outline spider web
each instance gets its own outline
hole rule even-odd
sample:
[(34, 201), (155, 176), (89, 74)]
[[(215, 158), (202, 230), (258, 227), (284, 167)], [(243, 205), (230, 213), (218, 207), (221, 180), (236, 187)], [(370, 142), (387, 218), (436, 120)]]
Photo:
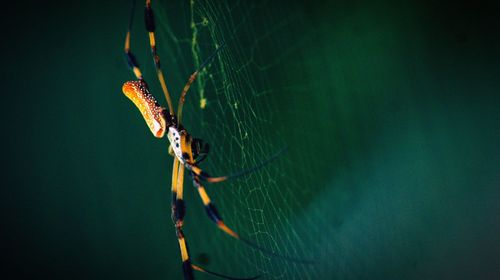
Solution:
[[(193, 261), (212, 270), (234, 276), (247, 277), (262, 273), (265, 279), (386, 279), (457, 278), (452, 276), (488, 272), (495, 265), (489, 263), (497, 253), (485, 253), (498, 238), (489, 234), (496, 231), (473, 231), (479, 219), (482, 225), (497, 225), (497, 218), (483, 213), (497, 213), (491, 194), (498, 182), (497, 169), (481, 170), (478, 164), (458, 164), (464, 162), (488, 162), (498, 167), (497, 138), (490, 138), (477, 124), (486, 119), (494, 122), (493, 81), (477, 82), (464, 77), (490, 77), (480, 72), (493, 73), (496, 65), (488, 58), (479, 64), (475, 60), (490, 37), (476, 38), (466, 47), (467, 35), (491, 25), (485, 22), (472, 26), (447, 26), (451, 30), (434, 28), (442, 17), (433, 15), (418, 2), (383, 5), (332, 2), (330, 6), (268, 1), (195, 1), (182, 3), (154, 2), (158, 25), (158, 45), (169, 87), (175, 100), (192, 71), (222, 43), (227, 44), (201, 75), (188, 94), (184, 111), (184, 124), (191, 134), (208, 142), (212, 148), (202, 167), (212, 174), (220, 175), (254, 166), (285, 145), (289, 148), (281, 158), (252, 175), (220, 184), (206, 185), (208, 192), (228, 226), (265, 248), (284, 255), (316, 260), (313, 266), (273, 259), (229, 237), (215, 228), (206, 216), (200, 200), (187, 179), (185, 183), (187, 212), (185, 223), (185, 231)], [(171, 278), (182, 278), (177, 242), (171, 224), (157, 231), (166, 234), (153, 242), (161, 247), (161, 269), (167, 268)], [(148, 182), (152, 187), (147, 193), (169, 184), (171, 166), (159, 182)], [(161, 224), (169, 215), (169, 205), (162, 200), (159, 204), (165, 208), (150, 210), (163, 216), (154, 222)], [(481, 102), (471, 99), (471, 92), (484, 92), (488, 97)], [(455, 57), (461, 57), (464, 65), (482, 65), (477, 68), (455, 67)], [(471, 196), (481, 198), (481, 206), (469, 207)], [(144, 77), (154, 77), (151, 67), (144, 67)], [(480, 185), (484, 190), (471, 192), (471, 185)], [(145, 171), (157, 170), (158, 163), (154, 162)], [(155, 93), (161, 92), (156, 82), (151, 84)], [(152, 154), (165, 154), (164, 142), (161, 149)], [(434, 19), (423, 25), (422, 16)], [(460, 256), (481, 256), (466, 261)], [(211, 276), (196, 274), (200, 279), (212, 279)], [(477, 247), (472, 240), (485, 240)], [(497, 127), (489, 121), (484, 126)], [(452, 198), (452, 204), (442, 204)]]
[[(211, 148), (209, 156), (202, 166), (214, 175), (221, 175), (254, 166), (288, 144), (286, 140), (289, 123), (279, 116), (287, 101), (281, 91), (286, 92), (287, 85), (275, 82), (284, 72), (284, 61), (291, 60), (304, 40), (291, 37), (292, 32), (287, 31), (293, 21), (300, 20), (296, 17), (291, 17), (285, 8), (278, 11), (266, 1), (193, 1), (189, 3), (178, 4), (162, 1), (155, 5), (158, 28), (159, 46), (165, 70), (171, 92), (179, 92), (189, 74), (195, 69), (222, 43), (227, 44), (209, 66), (204, 69), (188, 94), (184, 111), (184, 124), (192, 135), (208, 142)], [(308, 195), (297, 179), (289, 173), (294, 170), (286, 152), (282, 157), (265, 168), (249, 176), (217, 185), (207, 185), (207, 190), (229, 227), (263, 247), (283, 255), (311, 260), (317, 256), (313, 251), (312, 240), (307, 240), (303, 233), (318, 230), (318, 225), (308, 218), (302, 218), (299, 224), (292, 225), (292, 220), (300, 213), (304, 203), (297, 198), (301, 195), (307, 200)], [(187, 179), (185, 184), (187, 211), (185, 230), (194, 262), (203, 264), (209, 269), (235, 276), (248, 276), (262, 274), (271, 279), (284, 279), (314, 277), (314, 267), (272, 258), (230, 238), (216, 229), (205, 215), (198, 197)], [(173, 270), (181, 270), (175, 261)], [(304, 179), (311, 175), (300, 172)], [(174, 94), (174, 101), (179, 97)]]

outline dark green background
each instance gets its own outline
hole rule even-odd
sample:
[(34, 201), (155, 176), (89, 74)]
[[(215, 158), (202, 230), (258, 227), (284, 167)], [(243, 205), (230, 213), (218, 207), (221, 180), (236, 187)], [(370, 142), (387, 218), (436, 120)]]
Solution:
[[(234, 170), (242, 159), (251, 163), (286, 143), (289, 151), (276, 164), (246, 180), (210, 188), (227, 222), (255, 237), (245, 215), (251, 212), (240, 199), (250, 194), (246, 187), (258, 183), (259, 196), (250, 203), (262, 211), (263, 229), (275, 238), (272, 249), (319, 260), (315, 266), (305, 266), (266, 258), (217, 232), (207, 220), (188, 181), (186, 185), (188, 211), (186, 231), (194, 260), (211, 268), (237, 277), (264, 273), (265, 279), (498, 279), (500, 256), (500, 152), (499, 113), (500, 71), (498, 14), (492, 4), (481, 0), (473, 3), (422, 1), (403, 2), (335, 1), (313, 3), (257, 1), (201, 3), (199, 13), (218, 18), (200, 32), (200, 50), (203, 58), (214, 48), (211, 40), (228, 42), (222, 58), (230, 75), (242, 80), (236, 101), (226, 94), (217, 95), (208, 81), (206, 91), (210, 104), (203, 112), (196, 106), (199, 88), (195, 87), (186, 107), (186, 127), (214, 145), (214, 153), (205, 166), (210, 170)], [(130, 2), (110, 1), (63, 4), (40, 2), (12, 4), (3, 11), (2, 68), (2, 195), (2, 265), (7, 279), (182, 279), (180, 258), (171, 221), (168, 189), (171, 169), (165, 141), (152, 138), (135, 108), (121, 95), (121, 84), (132, 77), (123, 62), (122, 48)], [(189, 43), (172, 41), (169, 32), (182, 39), (190, 38), (188, 3), (155, 2), (162, 25), (159, 32), (160, 53), (174, 100), (194, 66)], [(140, 18), (136, 22), (134, 46), (147, 78), (154, 74)], [(231, 136), (237, 135), (236, 124), (241, 122), (251, 134), (244, 142), (245, 152), (237, 149)], [(231, 113), (223, 109), (237, 101), (244, 107)], [(254, 63), (242, 71), (237, 71), (251, 56)], [(249, 115), (247, 105), (256, 110), (262, 120)], [(261, 237), (258, 244), (269, 245), (269, 237)], [(236, 163), (225, 163), (226, 156)]]

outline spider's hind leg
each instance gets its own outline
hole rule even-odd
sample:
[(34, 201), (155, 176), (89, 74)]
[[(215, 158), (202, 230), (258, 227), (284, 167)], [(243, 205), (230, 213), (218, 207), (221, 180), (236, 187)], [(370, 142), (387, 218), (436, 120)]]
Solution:
[(193, 183), (196, 188), (203, 203), (207, 214), (212, 221), (217, 225), (217, 227), (229, 235), (237, 239), (241, 239), (239, 235), (231, 229), (225, 225), (215, 206), (212, 202), (205, 189), (203, 185), (201, 185), (199, 177), (193, 172), (191, 172), (193, 179)]
[(129, 19), (129, 23), (127, 31), (124, 45), (124, 49), (125, 57), (127, 64), (134, 74), (138, 80), (142, 80), (142, 74), (140, 70), (138, 65), (137, 60), (134, 55), (131, 51), (130, 43), (131, 39), (131, 31), (133, 23), (134, 14), (135, 6), (135, 1), (132, 1), (132, 5)]
[(211, 271), (191, 263), (186, 239), (182, 229), (183, 225), (183, 221), (185, 214), (185, 207), (183, 199), (184, 166), (175, 157), (173, 166), (172, 183), (172, 219), (175, 225), (179, 245), (181, 253), (182, 262), (184, 277), (185, 280), (190, 280), (194, 279), (193, 270), (195, 270), (222, 278), (234, 280), (250, 280), (258, 278), (260, 276), (256, 276), (249, 278), (240, 278), (228, 276), (223, 274)]
[(181, 254), (183, 263), (183, 267), (184, 279), (186, 280), (190, 280), (194, 279), (193, 270), (193, 268), (189, 258), (188, 250), (183, 231), (182, 231), (181, 227), (176, 227), (176, 232), (180, 248), (181, 248)]
[(183, 266), (184, 279), (189, 280), (194, 279), (192, 265), (190, 261), (187, 244), (183, 231), (182, 232), (183, 221), (185, 214), (185, 207), (183, 199), (183, 187), (184, 167), (179, 162), (177, 158), (174, 159), (172, 178), (172, 199), (171, 203), (172, 213), (171, 217), (176, 229), (176, 233), (180, 249)]
[(297, 263), (308, 264), (314, 264), (315, 261), (298, 258), (284, 255), (280, 254), (268, 249), (258, 245), (246, 238), (240, 235), (227, 226), (223, 221), (215, 206), (211, 201), (203, 185), (201, 185), (199, 177), (193, 172), (190, 172), (193, 178), (193, 182), (198, 191), (199, 195), (202, 200), (207, 214), (212, 221), (216, 224), (218, 228), (234, 238), (241, 241), (248, 246), (253, 248), (269, 256), (288, 261)]

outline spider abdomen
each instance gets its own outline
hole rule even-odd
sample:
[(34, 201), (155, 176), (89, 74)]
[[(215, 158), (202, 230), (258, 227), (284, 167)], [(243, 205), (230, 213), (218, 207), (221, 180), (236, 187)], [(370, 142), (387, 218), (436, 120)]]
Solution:
[(147, 87), (147, 84), (142, 80), (138, 80), (136, 81), (129, 81), (125, 83), (122, 88), (123, 93), (134, 103), (141, 113), (148, 126), (155, 137), (160, 138), (164, 136), (166, 124), (164, 113), (166, 108), (161, 107), (155, 99), (150, 93)]

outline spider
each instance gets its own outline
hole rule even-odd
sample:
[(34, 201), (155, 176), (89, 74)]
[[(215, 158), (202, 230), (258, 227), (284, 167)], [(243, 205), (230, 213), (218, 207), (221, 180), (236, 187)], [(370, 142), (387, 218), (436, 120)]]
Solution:
[(222, 44), (202, 63), (198, 69), (191, 74), (180, 95), (176, 115), (172, 103), (160, 65), (160, 58), (157, 52), (155, 36), (155, 22), (150, 0), (146, 0), (144, 13), (145, 25), (146, 29), (149, 34), (149, 40), (157, 76), (168, 105), (168, 110), (160, 106), (149, 90), (148, 85), (144, 79), (134, 56), (131, 51), (130, 45), (135, 1), (132, 2), (132, 10), (126, 35), (124, 49), (127, 62), (137, 80), (124, 82), (122, 89), (123, 93), (134, 103), (141, 113), (149, 128), (155, 137), (162, 138), (166, 132), (169, 143), (169, 154), (174, 156), (171, 187), (172, 197), (171, 207), (172, 211), (171, 217), (176, 230), (182, 261), (184, 279), (193, 279), (193, 269), (202, 272), (228, 279), (255, 279), (260, 276), (248, 278), (236, 278), (210, 271), (191, 263), (187, 243), (182, 229), (185, 212), (185, 206), (183, 198), (183, 189), (184, 173), (186, 168), (192, 177), (194, 185), (202, 201), (208, 216), (218, 228), (230, 236), (268, 255), (291, 261), (305, 262), (301, 260), (277, 254), (259, 246), (238, 234), (226, 225), (208, 195), (202, 182), (217, 183), (236, 177), (250, 173), (264, 166), (279, 156), (284, 149), (279, 151), (255, 167), (226, 176), (212, 177), (198, 166), (208, 155), (209, 145), (202, 140), (191, 136), (182, 124), (182, 111), (186, 95), (190, 87), (197, 77), (199, 73), (216, 55), (226, 44)]

